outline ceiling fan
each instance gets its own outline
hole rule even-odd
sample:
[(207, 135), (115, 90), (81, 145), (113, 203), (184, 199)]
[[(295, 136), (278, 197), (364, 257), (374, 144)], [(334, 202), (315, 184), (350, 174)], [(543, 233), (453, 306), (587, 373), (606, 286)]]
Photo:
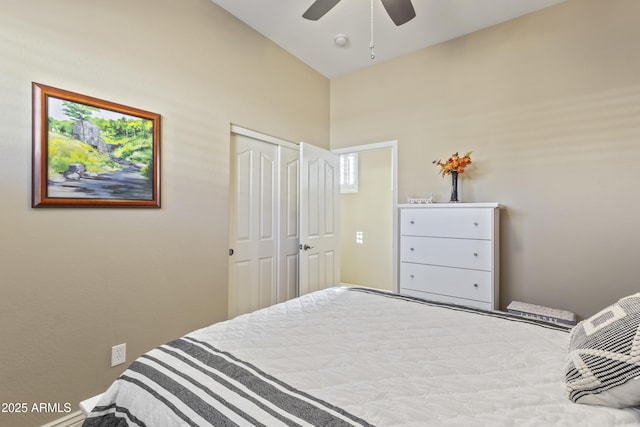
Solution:
[[(397, 27), (411, 20), (416, 16), (414, 8), (410, 0), (381, 0), (382, 3), (388, 14)], [(303, 15), (304, 18), (311, 20), (318, 20), (336, 5), (341, 0), (316, 0), (307, 10)]]

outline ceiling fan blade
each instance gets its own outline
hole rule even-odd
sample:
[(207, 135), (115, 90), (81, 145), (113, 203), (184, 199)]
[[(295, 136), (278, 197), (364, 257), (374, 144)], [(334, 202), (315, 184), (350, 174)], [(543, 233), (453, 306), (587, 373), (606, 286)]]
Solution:
[(413, 19), (416, 15), (414, 8), (410, 0), (381, 0), (385, 9), (392, 20), (397, 27)]
[(319, 19), (323, 16), (337, 4), (341, 0), (316, 0), (307, 10), (303, 15), (304, 18), (315, 21)]

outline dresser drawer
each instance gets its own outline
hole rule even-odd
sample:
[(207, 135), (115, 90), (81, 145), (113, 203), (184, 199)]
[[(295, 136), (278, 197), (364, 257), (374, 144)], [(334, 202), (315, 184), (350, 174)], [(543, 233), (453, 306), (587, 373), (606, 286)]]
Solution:
[(400, 280), (400, 292), (411, 291), (427, 292), (431, 294), (446, 296), (491, 303), (493, 299), (492, 292), (492, 281), (491, 272), (460, 269), (445, 267), (405, 263), (401, 263)]
[(400, 249), (400, 261), (407, 262), (483, 270), (492, 270), (493, 263), (492, 242), (487, 240), (480, 240), (458, 239), (425, 237), (407, 236), (403, 236)]
[(492, 219), (493, 209), (471, 208), (448, 209), (442, 208), (427, 208), (425, 209), (402, 209), (400, 221), (402, 235), (482, 239), (493, 239)]

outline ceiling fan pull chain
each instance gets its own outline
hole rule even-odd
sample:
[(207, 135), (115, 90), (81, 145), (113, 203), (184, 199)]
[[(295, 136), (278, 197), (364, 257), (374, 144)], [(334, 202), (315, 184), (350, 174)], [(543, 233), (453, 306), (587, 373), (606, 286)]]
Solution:
[(373, 1), (375, 0), (371, 0), (370, 15), (370, 46), (369, 44), (370, 52), (370, 56), (371, 60), (375, 60), (374, 43), (374, 6)]

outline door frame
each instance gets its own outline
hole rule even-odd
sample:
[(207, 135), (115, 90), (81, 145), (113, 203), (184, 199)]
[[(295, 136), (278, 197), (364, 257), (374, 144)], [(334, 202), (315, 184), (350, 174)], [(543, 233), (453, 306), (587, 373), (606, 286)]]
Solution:
[(398, 293), (398, 253), (397, 249), (398, 235), (398, 140), (390, 140), (388, 141), (380, 142), (333, 149), (331, 151), (338, 155), (343, 154), (386, 149), (391, 149), (391, 167), (392, 171), (391, 175), (392, 185), (392, 253), (392, 288), (393, 292)]
[(281, 139), (268, 135), (255, 131), (236, 125), (232, 124), (230, 129), (231, 133), (235, 133), (255, 139), (274, 144), (275, 145), (280, 145), (295, 149), (299, 149), (299, 145), (295, 143)]

